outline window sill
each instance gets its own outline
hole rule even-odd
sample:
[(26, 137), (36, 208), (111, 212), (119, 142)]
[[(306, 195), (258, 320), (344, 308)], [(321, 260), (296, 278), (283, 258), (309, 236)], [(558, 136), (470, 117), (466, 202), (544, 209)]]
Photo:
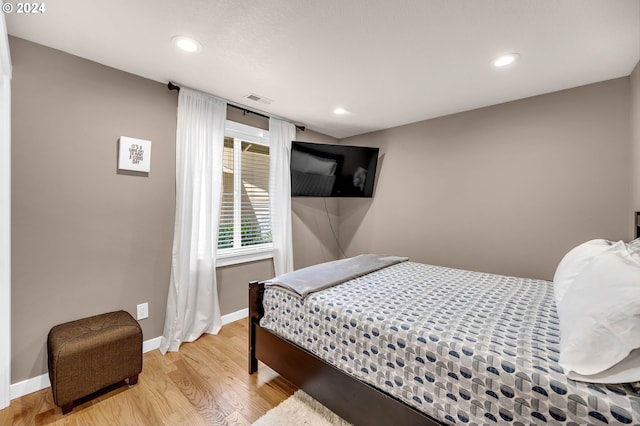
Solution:
[(273, 247), (257, 249), (238, 250), (231, 253), (218, 253), (216, 257), (216, 267), (221, 267), (228, 266), (273, 258)]

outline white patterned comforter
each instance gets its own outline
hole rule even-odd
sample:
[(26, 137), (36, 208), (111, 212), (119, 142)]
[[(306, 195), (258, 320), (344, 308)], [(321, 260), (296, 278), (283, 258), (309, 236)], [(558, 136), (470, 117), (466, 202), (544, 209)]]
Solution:
[(552, 284), (545, 281), (495, 275), (408, 262), (404, 262), (310, 295), (303, 299), (283, 289), (266, 288), (264, 299), (265, 314), (260, 323), (264, 327), (282, 336), (359, 379), (375, 386), (444, 423), (473, 425), (498, 424), (524, 425), (533, 424), (568, 425), (640, 424), (640, 397), (630, 385), (597, 385), (568, 380), (558, 365), (559, 329)]

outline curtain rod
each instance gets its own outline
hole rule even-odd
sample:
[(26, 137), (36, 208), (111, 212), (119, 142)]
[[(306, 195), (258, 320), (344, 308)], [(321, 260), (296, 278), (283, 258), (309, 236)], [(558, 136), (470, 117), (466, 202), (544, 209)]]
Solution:
[[(272, 118), (264, 114), (254, 111), (248, 109), (243, 107), (232, 104), (227, 102), (228, 106), (242, 111), (244, 115), (250, 113), (267, 119)], [(180, 91), (180, 86), (177, 85), (171, 82), (168, 82), (167, 86), (169, 90), (173, 90)], [(304, 132), (307, 127), (299, 125), (295, 125), (296, 128)]]

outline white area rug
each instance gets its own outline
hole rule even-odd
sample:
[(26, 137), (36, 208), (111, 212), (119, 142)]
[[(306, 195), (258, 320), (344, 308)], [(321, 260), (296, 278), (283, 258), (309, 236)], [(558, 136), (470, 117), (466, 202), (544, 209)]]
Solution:
[(252, 426), (299, 426), (303, 425), (310, 426), (350, 426), (350, 424), (300, 390), (297, 390), (293, 395), (276, 407), (269, 411), (255, 422)]

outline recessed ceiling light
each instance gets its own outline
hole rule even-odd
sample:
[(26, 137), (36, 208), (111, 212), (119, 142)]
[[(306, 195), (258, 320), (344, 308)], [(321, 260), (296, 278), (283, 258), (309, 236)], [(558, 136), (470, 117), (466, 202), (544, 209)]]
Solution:
[(337, 115), (344, 115), (348, 113), (348, 112), (345, 108), (341, 107), (338, 107), (334, 109), (333, 113)]
[(516, 61), (519, 57), (519, 53), (510, 53), (498, 57), (492, 61), (493, 66), (496, 67), (503, 67), (511, 64)]
[(192, 53), (196, 53), (202, 51), (202, 45), (197, 41), (191, 38), (184, 36), (174, 36), (172, 39), (173, 43), (180, 49), (186, 52)]

